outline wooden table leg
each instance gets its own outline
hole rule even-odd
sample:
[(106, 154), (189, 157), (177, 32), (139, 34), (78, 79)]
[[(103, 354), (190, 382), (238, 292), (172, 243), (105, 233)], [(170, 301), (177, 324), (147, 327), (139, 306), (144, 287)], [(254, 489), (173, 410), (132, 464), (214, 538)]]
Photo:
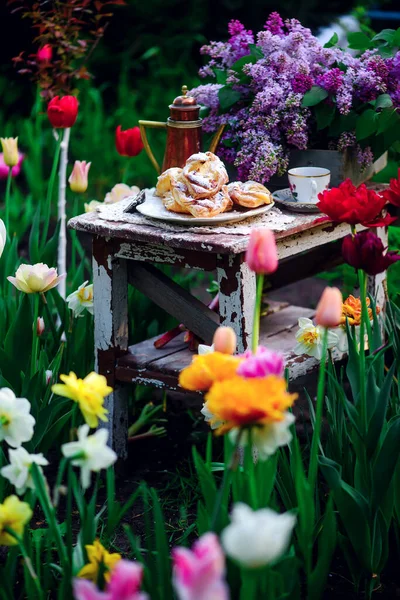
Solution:
[(105, 405), (109, 412), (108, 416), (109, 422), (100, 424), (109, 430), (109, 444), (117, 453), (120, 458), (127, 458), (128, 406), (128, 388), (115, 382), (115, 369), (117, 357), (127, 351), (128, 343), (128, 292), (126, 260), (116, 258), (113, 243), (107, 243), (104, 238), (93, 237), (93, 267), (94, 301), (95, 362), (96, 370), (107, 378), (108, 384), (113, 387), (114, 391), (105, 401)]
[(237, 352), (242, 352), (251, 347), (251, 343), (253, 328), (253, 313), (256, 294), (256, 274), (250, 270), (244, 259), (244, 254), (237, 255), (217, 255), (217, 278), (219, 286), (219, 301), (220, 321), (222, 325), (229, 326), (235, 330), (238, 340)]

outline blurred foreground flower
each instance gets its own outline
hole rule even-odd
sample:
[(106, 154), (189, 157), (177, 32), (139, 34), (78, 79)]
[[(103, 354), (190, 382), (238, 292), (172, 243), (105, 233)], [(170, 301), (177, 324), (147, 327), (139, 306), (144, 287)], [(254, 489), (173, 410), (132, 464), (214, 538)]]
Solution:
[(122, 131), (120, 124), (116, 129), (115, 140), (116, 148), (118, 153), (123, 156), (127, 156), (132, 157), (136, 156), (140, 153), (144, 146), (142, 141), (139, 127), (135, 127)]
[(221, 326), (216, 329), (213, 338), (213, 342), (212, 346), (216, 352), (220, 352), (224, 354), (233, 355), (236, 349), (237, 340), (236, 335), (234, 331), (231, 327), (225, 327)]
[(289, 513), (279, 514), (268, 508), (264, 508), (254, 511), (244, 503), (236, 503), (231, 514), (231, 523), (222, 532), (221, 537), (222, 545), (227, 555), (245, 567), (250, 568), (258, 568), (269, 564), (279, 559), (287, 549), (289, 545), (293, 529), (296, 523), (296, 517)]
[[(6, 164), (4, 160), (4, 153), (0, 153), (0, 180), (7, 179), (10, 168)], [(11, 169), (12, 177), (18, 176), (21, 170), (21, 166), (24, 159), (24, 154), (18, 151), (18, 163)]]
[(376, 275), (383, 272), (391, 265), (400, 260), (400, 256), (397, 252), (391, 251), (385, 253), (385, 248), (382, 241), (376, 234), (371, 231), (365, 230), (353, 236), (349, 235), (343, 239), (342, 248), (342, 254), (345, 262), (356, 269), (361, 269), (369, 275)]
[(56, 268), (49, 268), (45, 263), (38, 263), (34, 265), (21, 264), (17, 270), (15, 277), (9, 276), (7, 278), (17, 289), (25, 293), (43, 293), (57, 286), (61, 280), (65, 278), (66, 274), (58, 275)]
[(368, 189), (364, 183), (358, 187), (354, 186), (350, 179), (347, 179), (336, 188), (332, 188), (319, 194), (318, 208), (335, 222), (343, 222), (353, 225), (361, 224), (372, 227), (389, 224), (394, 220), (389, 216), (382, 218), (379, 216), (386, 203), (386, 198), (372, 190)]
[(104, 201), (105, 204), (113, 204), (118, 202), (130, 196), (136, 196), (140, 192), (140, 188), (136, 186), (131, 187), (123, 183), (117, 183), (111, 190), (111, 191), (106, 194)]
[(19, 162), (18, 141), (18, 137), (14, 138), (0, 138), (0, 140), (3, 152), (3, 158), (5, 165), (9, 167), (13, 167), (17, 166)]
[(78, 113), (78, 102), (77, 98), (71, 95), (68, 95), (61, 98), (59, 96), (55, 96), (48, 104), (47, 109), (47, 114), (51, 125), (55, 128), (61, 128), (63, 129), (72, 127), (75, 123)]
[(93, 212), (96, 211), (97, 207), (101, 206), (104, 204), (103, 203), (96, 200), (92, 200), (88, 203), (84, 203), (84, 207), (85, 213)]
[(12, 529), (17, 535), (21, 537), (23, 536), (24, 528), (31, 518), (33, 513), (28, 503), (20, 501), (17, 496), (13, 495), (7, 497), (1, 505), (0, 503), (0, 545), (10, 546), (17, 545), (17, 540), (9, 533), (5, 531), (6, 527)]
[(47, 460), (42, 453), (36, 454), (29, 454), (26, 449), (21, 446), (15, 450), (11, 449), (8, 452), (10, 464), (1, 468), (0, 472), (2, 476), (10, 481), (10, 482), (15, 488), (18, 495), (24, 494), (27, 488), (34, 489), (35, 485), (30, 472), (30, 466), (34, 463), (38, 466), (40, 471), (42, 471), (41, 466), (45, 466), (49, 464)]
[[(300, 318), (298, 321), (299, 329), (296, 334), (296, 339), (297, 343), (293, 350), (295, 354), (300, 355), (305, 354), (320, 360), (322, 356), (322, 345), (324, 328), (318, 325), (314, 325), (313, 320), (306, 318)], [(338, 340), (336, 333), (331, 328), (328, 332), (328, 348), (332, 348), (337, 344)]]
[(238, 366), (237, 374), (247, 378), (260, 377), (265, 377), (269, 375), (274, 375), (282, 377), (284, 373), (284, 358), (282, 353), (273, 351), (260, 345), (254, 355), (252, 351), (247, 351), (242, 356), (244, 359), (242, 363)]
[(70, 442), (62, 445), (61, 449), (63, 454), (66, 458), (70, 458), (73, 465), (81, 468), (81, 482), (84, 489), (86, 489), (90, 486), (91, 472), (98, 472), (103, 469), (106, 469), (117, 461), (117, 455), (112, 449), (107, 446), (108, 435), (108, 431), (103, 428), (98, 429), (94, 434), (89, 435), (89, 425), (83, 425), (77, 429), (78, 441)]
[(0, 441), (5, 440), (11, 446), (15, 448), (19, 447), (23, 443), (31, 440), (34, 432), (35, 419), (30, 413), (31, 405), (27, 399), (23, 398), (17, 398), (12, 390), (8, 388), (0, 388)]
[(288, 445), (292, 439), (292, 435), (290, 428), (295, 421), (294, 415), (288, 411), (284, 411), (282, 420), (267, 423), (262, 426), (256, 426), (251, 429), (251, 433), (246, 429), (242, 431), (238, 429), (233, 429), (229, 434), (231, 441), (235, 444), (239, 442), (239, 445), (243, 447), (251, 443), (253, 449), (256, 449), (259, 460), (265, 461), (276, 452), (278, 448)]
[(99, 424), (99, 420), (106, 422), (108, 411), (104, 406), (104, 399), (113, 391), (111, 387), (107, 385), (107, 381), (105, 377), (94, 372), (92, 372), (83, 379), (78, 378), (74, 372), (70, 372), (69, 375), (61, 374), (60, 378), (65, 384), (53, 384), (52, 391), (60, 396), (68, 398), (78, 403), (80, 409), (87, 424), (92, 428), (96, 428)]
[(39, 337), (44, 333), (45, 329), (45, 323), (43, 317), (40, 317), (40, 315), (37, 319), (37, 325), (36, 332)]
[(332, 328), (337, 326), (340, 322), (342, 306), (342, 295), (339, 289), (334, 287), (326, 287), (323, 292), (317, 306), (315, 318), (316, 324), (325, 328)]
[(45, 45), (38, 49), (37, 53), (36, 54), (36, 58), (37, 62), (42, 63), (47, 63), (51, 61), (53, 53), (52, 46), (49, 44), (45, 44)]
[(87, 190), (88, 184), (88, 173), (92, 162), (80, 161), (76, 160), (72, 171), (68, 181), (69, 182), (71, 191), (78, 193), (83, 193)]
[(89, 562), (78, 572), (78, 577), (89, 580), (95, 583), (97, 583), (99, 575), (100, 569), (104, 572), (104, 581), (109, 582), (114, 568), (121, 559), (121, 555), (117, 553), (109, 553), (97, 538), (92, 545), (86, 545), (85, 547), (88, 557)]
[(390, 180), (390, 184), (389, 188), (383, 191), (382, 194), (387, 201), (396, 206), (400, 208), (400, 167), (398, 170), (398, 179), (393, 178)]
[(243, 361), (240, 358), (216, 352), (194, 356), (191, 365), (182, 370), (179, 377), (179, 383), (181, 387), (193, 391), (207, 391), (213, 383), (225, 379), (229, 379), (235, 376), (239, 365)]
[(225, 568), (225, 558), (219, 543), (218, 538), (214, 533), (206, 533), (195, 542), (191, 550), (183, 547), (177, 547), (172, 550), (173, 566), (173, 584), (178, 600), (229, 600), (229, 588), (224, 580)]
[(69, 295), (66, 299), (67, 304), (69, 309), (73, 311), (74, 316), (77, 317), (81, 316), (85, 309), (91, 314), (93, 315), (93, 284), (88, 285), (88, 281), (86, 281), (79, 286), (77, 290)]
[(109, 580), (104, 592), (99, 591), (96, 585), (91, 581), (83, 579), (75, 579), (73, 587), (75, 600), (148, 600), (149, 596), (145, 593), (139, 591), (140, 586), (143, 578), (143, 569), (142, 564), (121, 559), (116, 564), (112, 570)]
[(274, 233), (269, 229), (252, 229), (246, 253), (246, 261), (251, 270), (259, 274), (270, 274), (276, 271), (278, 267), (278, 256)]
[(0, 257), (2, 256), (7, 239), (7, 233), (5, 225), (2, 219), (0, 219)]

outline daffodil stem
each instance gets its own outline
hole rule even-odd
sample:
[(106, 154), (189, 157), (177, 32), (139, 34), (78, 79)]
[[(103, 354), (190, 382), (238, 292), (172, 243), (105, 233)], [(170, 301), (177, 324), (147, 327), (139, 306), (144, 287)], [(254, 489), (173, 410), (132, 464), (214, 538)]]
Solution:
[(318, 449), (320, 440), (322, 425), (323, 407), (325, 392), (326, 369), (326, 365), (328, 341), (328, 328), (325, 327), (322, 340), (322, 354), (319, 372), (317, 391), (316, 410), (313, 435), (312, 439), (310, 455), (310, 460), (308, 478), (310, 489), (313, 490), (315, 486), (318, 469)]
[(9, 238), (10, 240), (9, 225), (9, 219), (10, 197), (11, 186), (12, 174), (12, 167), (9, 167), (6, 184), (5, 201), (5, 225), (8, 239)]
[(38, 600), (44, 599), (43, 591), (36, 573), (33, 567), (32, 562), (29, 556), (22, 539), (12, 528), (6, 526), (4, 529), (10, 536), (14, 537), (17, 542), (23, 558), (24, 559), (24, 563), (31, 578), (33, 583), (36, 590)]
[(61, 143), (63, 138), (61, 131), (59, 131), (54, 155), (52, 168), (49, 180), (47, 192), (45, 211), (45, 215), (42, 238), (42, 249), (46, 242), (48, 233), (50, 220), (54, 186), (56, 177), (60, 154), (61, 147)]
[(55, 345), (56, 349), (59, 342), (59, 341), (57, 333), (53, 319), (50, 310), (49, 306), (46, 299), (45, 294), (41, 294), (44, 307), (49, 325), (51, 330)]
[(37, 324), (39, 309), (39, 294), (34, 292), (33, 297), (33, 314), (32, 339), (31, 369), (31, 378), (36, 373), (37, 367), (38, 354), (39, 340), (37, 329)]
[(254, 308), (253, 330), (252, 343), (252, 350), (254, 354), (258, 347), (259, 343), (260, 321), (261, 312), (262, 298), (264, 278), (264, 274), (258, 274), (256, 281), (256, 296)]
[(224, 472), (223, 479), (217, 494), (212, 517), (210, 527), (210, 531), (215, 531), (218, 525), (218, 521), (220, 513), (222, 502), (229, 486), (233, 472), (236, 470), (239, 460), (239, 447), (243, 432), (241, 428), (238, 433), (235, 445), (228, 465), (226, 465)]

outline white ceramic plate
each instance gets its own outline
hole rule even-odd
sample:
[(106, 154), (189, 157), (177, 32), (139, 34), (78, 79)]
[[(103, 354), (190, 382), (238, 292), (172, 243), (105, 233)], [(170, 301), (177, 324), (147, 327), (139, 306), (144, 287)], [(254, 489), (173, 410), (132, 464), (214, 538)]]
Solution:
[(136, 210), (145, 216), (155, 219), (161, 220), (183, 225), (188, 224), (193, 226), (202, 225), (215, 225), (225, 223), (232, 223), (241, 221), (250, 217), (261, 215), (265, 213), (273, 207), (274, 203), (266, 205), (253, 209), (233, 210), (208, 218), (197, 218), (190, 215), (174, 213), (167, 210), (162, 203), (161, 199), (153, 194), (153, 190), (146, 190), (146, 197), (145, 202), (137, 206)]
[(299, 202), (294, 199), (289, 188), (275, 191), (272, 195), (276, 204), (281, 208), (294, 212), (303, 213), (319, 213), (320, 211), (315, 203)]

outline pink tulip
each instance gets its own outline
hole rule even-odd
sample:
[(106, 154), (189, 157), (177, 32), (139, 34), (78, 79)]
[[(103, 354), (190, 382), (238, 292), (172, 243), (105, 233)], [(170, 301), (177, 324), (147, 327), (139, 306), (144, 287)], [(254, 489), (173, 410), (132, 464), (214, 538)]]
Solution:
[(139, 591), (143, 575), (143, 566), (137, 563), (125, 560), (120, 560), (113, 569), (110, 580), (104, 592), (99, 590), (94, 583), (88, 580), (76, 578), (73, 583), (74, 595), (75, 600), (149, 600), (148, 594)]
[[(3, 180), (7, 178), (9, 171), (9, 167), (5, 164), (4, 159), (3, 153), (0, 153), (0, 180)], [(22, 161), (24, 160), (24, 154), (20, 152), (18, 152), (19, 159), (18, 164), (13, 167), (12, 168), (12, 177), (14, 177), (18, 176), (21, 170)]]
[(237, 371), (238, 375), (249, 378), (264, 377), (271, 375), (282, 377), (284, 373), (284, 359), (283, 354), (273, 351), (261, 346), (259, 346), (255, 354), (248, 350), (243, 356), (245, 360), (240, 364)]
[(326, 287), (323, 292), (317, 307), (315, 319), (316, 324), (328, 328), (337, 327), (341, 319), (342, 313), (342, 295), (339, 289), (334, 287)]
[(174, 548), (172, 552), (173, 562), (173, 584), (178, 600), (229, 600), (229, 589), (223, 578), (225, 571), (225, 558), (217, 537), (214, 533), (206, 533), (194, 543), (192, 550), (181, 547)]
[(221, 353), (226, 354), (233, 355), (236, 349), (237, 340), (236, 335), (234, 331), (231, 327), (224, 327), (220, 326), (222, 327), (218, 327), (214, 334), (213, 341), (214, 350)]
[(278, 260), (277, 249), (274, 235), (272, 231), (268, 229), (254, 229), (251, 233), (249, 242), (246, 253), (246, 261), (251, 270), (260, 274), (270, 274), (276, 271), (278, 267)]

